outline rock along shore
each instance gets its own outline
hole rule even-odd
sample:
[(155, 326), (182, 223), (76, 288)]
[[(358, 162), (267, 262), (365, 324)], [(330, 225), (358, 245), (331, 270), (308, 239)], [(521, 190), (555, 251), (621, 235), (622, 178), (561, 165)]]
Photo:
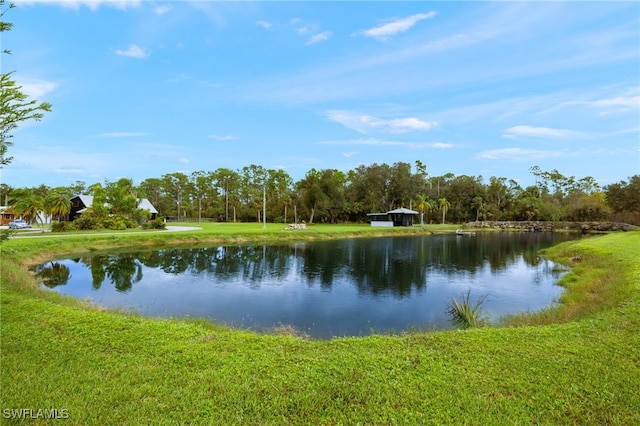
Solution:
[(637, 228), (637, 226), (624, 223), (614, 222), (564, 222), (542, 221), (479, 221), (477, 222), (471, 222), (467, 223), (467, 227), (481, 229), (483, 228), (509, 230), (519, 230), (525, 232), (544, 232), (567, 231), (578, 231), (583, 233), (596, 232), (629, 231)]

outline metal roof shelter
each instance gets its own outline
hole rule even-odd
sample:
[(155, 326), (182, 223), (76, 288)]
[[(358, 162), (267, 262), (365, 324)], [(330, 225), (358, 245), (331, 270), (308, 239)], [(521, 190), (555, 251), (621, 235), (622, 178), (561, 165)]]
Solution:
[(371, 221), (371, 226), (387, 227), (402, 226), (413, 226), (413, 222), (414, 216), (419, 214), (419, 212), (404, 208), (399, 208), (383, 213), (371, 213), (367, 214)]

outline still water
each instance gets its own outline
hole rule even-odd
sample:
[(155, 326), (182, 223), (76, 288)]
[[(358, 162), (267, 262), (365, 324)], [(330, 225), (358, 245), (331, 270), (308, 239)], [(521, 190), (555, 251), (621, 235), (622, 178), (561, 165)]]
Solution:
[(470, 289), (472, 302), (485, 295), (484, 312), (492, 322), (506, 314), (538, 310), (552, 304), (563, 291), (555, 283), (565, 269), (537, 255), (538, 250), (577, 236), (573, 235), (544, 233), (478, 233), (475, 237), (447, 235), (355, 239), (254, 246), (241, 245), (170, 249), (95, 255), (49, 262), (35, 268), (45, 286), (57, 292), (93, 301), (102, 306), (129, 309), (148, 316), (208, 318), (216, 322), (262, 331), (281, 326), (291, 327), (314, 338), (367, 335), (373, 332), (400, 332), (413, 329), (442, 329), (450, 327), (446, 304), (454, 297), (460, 300)]

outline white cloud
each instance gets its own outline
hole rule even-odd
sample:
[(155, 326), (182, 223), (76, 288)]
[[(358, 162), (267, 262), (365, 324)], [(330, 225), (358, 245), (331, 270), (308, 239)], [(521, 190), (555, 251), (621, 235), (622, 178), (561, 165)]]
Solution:
[(360, 153), (356, 151), (349, 151), (351, 152), (346, 152), (342, 153), (342, 155), (348, 158), (350, 158), (354, 156), (359, 155)]
[(397, 34), (407, 31), (420, 21), (434, 17), (438, 13), (432, 11), (428, 13), (417, 14), (404, 18), (399, 18), (370, 29), (361, 31), (360, 33), (368, 37), (372, 37), (384, 41)]
[(269, 22), (262, 20), (258, 21), (257, 20), (256, 24), (266, 30), (271, 30), (269, 29), (273, 28), (273, 24)]
[(291, 24), (295, 27), (295, 31), (300, 35), (305, 35), (314, 32), (318, 30), (318, 26), (314, 24), (310, 23), (305, 23), (302, 19), (298, 18), (295, 18), (291, 20)]
[(163, 5), (165, 4), (158, 6), (154, 9), (156, 14), (159, 15), (163, 15), (172, 10), (172, 6), (170, 5)]
[(633, 108), (640, 108), (640, 96), (618, 96), (618, 97), (596, 101), (592, 102), (591, 105), (596, 106), (619, 106)]
[(130, 7), (137, 7), (141, 2), (141, 0), (20, 0), (15, 3), (18, 5), (45, 4), (50, 4), (72, 9), (78, 9), (82, 6), (85, 6), (92, 10), (96, 10), (103, 5), (119, 9), (124, 10)]
[(55, 170), (54, 169), (54, 173), (63, 174), (86, 174), (87, 170), (86, 169), (62, 167)]
[(30, 97), (38, 99), (42, 97), (56, 89), (58, 85), (53, 82), (37, 79), (24, 78), (16, 79), (16, 84), (21, 87), (22, 92)]
[(477, 155), (477, 158), (485, 160), (514, 161), (528, 161), (573, 156), (579, 155), (576, 153), (572, 153), (568, 151), (557, 151), (541, 150), (521, 148), (516, 147), (514, 148), (507, 148), (484, 151)]
[[(372, 138), (367, 139), (343, 140), (340, 141), (334, 140), (321, 141), (317, 143), (321, 145), (343, 145), (366, 146), (386, 146), (403, 147), (411, 149), (422, 149), (435, 148), (439, 149), (446, 148), (453, 148), (452, 144), (435, 143), (427, 142), (412, 142), (388, 140)], [(358, 154), (360, 153), (353, 152), (353, 154)], [(346, 156), (346, 152), (342, 154)]]
[(346, 127), (364, 134), (366, 134), (372, 131), (377, 131), (387, 133), (403, 133), (415, 131), (428, 131), (437, 126), (437, 122), (433, 121), (424, 121), (413, 117), (392, 119), (383, 119), (368, 115), (365, 115), (353, 112), (341, 110), (331, 110), (327, 112), (327, 116), (330, 120), (338, 122)]
[(618, 113), (625, 113), (631, 111), (636, 111), (640, 109), (640, 96), (636, 94), (629, 94), (627, 95), (618, 96), (592, 101), (582, 102), (583, 105), (601, 110), (601, 115), (608, 115)]
[(563, 129), (558, 129), (543, 127), (537, 127), (525, 125), (519, 125), (507, 129), (503, 137), (508, 138), (512, 138), (518, 136), (545, 138), (562, 138), (580, 136), (579, 132)]
[(178, 161), (181, 163), (187, 164), (188, 162), (189, 164), (189, 159), (185, 158), (180, 158)]
[(209, 135), (208, 138), (220, 141), (229, 141), (239, 139), (235, 136), (231, 135)]
[(135, 58), (140, 59), (144, 59), (150, 55), (138, 46), (132, 43), (127, 50), (123, 50), (119, 49), (116, 50), (116, 54), (122, 56)]
[(309, 38), (305, 44), (306, 45), (311, 45), (320, 42), (328, 40), (332, 35), (332, 31), (324, 31)]
[(454, 147), (454, 144), (449, 143), (437, 142), (435, 143), (433, 143), (432, 146), (433, 148), (442, 149), (449, 149)]
[(106, 138), (120, 138), (139, 137), (148, 135), (147, 133), (137, 132), (109, 132), (105, 133), (102, 133), (98, 135), (99, 137)]

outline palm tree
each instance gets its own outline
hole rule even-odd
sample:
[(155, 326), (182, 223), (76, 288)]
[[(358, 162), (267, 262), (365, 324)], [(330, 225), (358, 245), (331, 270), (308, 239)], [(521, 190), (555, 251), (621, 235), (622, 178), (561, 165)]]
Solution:
[(420, 213), (420, 224), (423, 225), (424, 223), (424, 212), (426, 208), (426, 199), (423, 195), (419, 194), (416, 197), (416, 202), (417, 208)]
[(443, 197), (438, 200), (438, 205), (440, 208), (442, 212), (442, 224), (445, 224), (446, 213), (449, 207), (450, 209), (451, 205), (446, 198)]
[(68, 188), (55, 188), (48, 193), (44, 201), (44, 211), (52, 216), (57, 216), (59, 222), (61, 221), (63, 216), (69, 215), (71, 208), (71, 204), (70, 199), (72, 194)]
[(31, 189), (26, 189), (22, 188), (14, 190), (11, 194), (12, 201), (11, 206), (15, 213), (24, 218), (30, 223), (34, 222), (38, 223), (39, 213), (43, 211), (44, 203), (44, 199)]
[(435, 200), (427, 199), (425, 203), (425, 209), (429, 218), (429, 223), (432, 223), (431, 215), (432, 213), (437, 207)]

